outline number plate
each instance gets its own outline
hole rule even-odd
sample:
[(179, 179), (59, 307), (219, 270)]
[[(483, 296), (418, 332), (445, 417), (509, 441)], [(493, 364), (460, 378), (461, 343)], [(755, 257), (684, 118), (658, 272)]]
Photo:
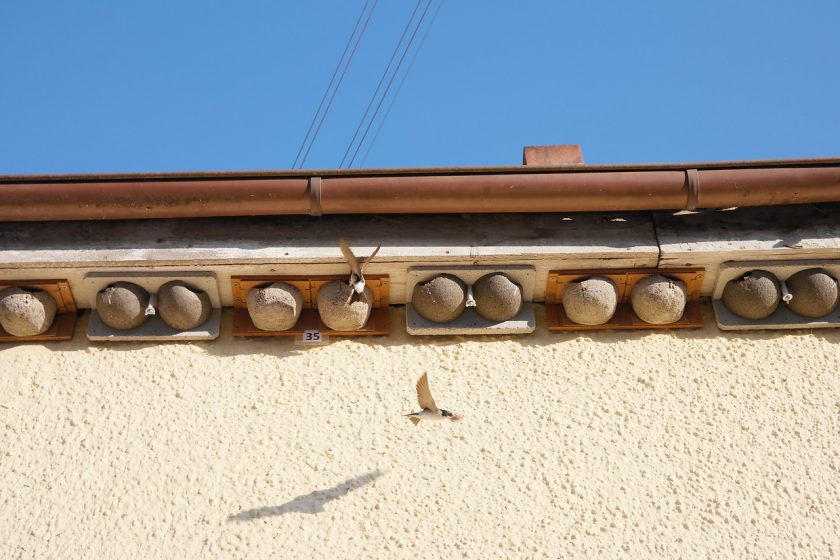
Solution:
[(296, 343), (304, 345), (320, 345), (328, 342), (328, 337), (319, 330), (305, 330), (300, 337), (296, 337)]

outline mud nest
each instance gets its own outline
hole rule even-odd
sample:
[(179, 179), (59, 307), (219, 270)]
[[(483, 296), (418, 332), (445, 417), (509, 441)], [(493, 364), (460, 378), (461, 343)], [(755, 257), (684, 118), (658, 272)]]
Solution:
[(0, 291), (0, 324), (6, 332), (13, 336), (34, 336), (46, 332), (52, 324), (57, 311), (57, 304), (49, 293), (39, 290), (33, 290), (11, 287)]
[(769, 272), (761, 270), (753, 270), (736, 279), (729, 281), (725, 287), (721, 298), (725, 306), (733, 313), (741, 317), (754, 320), (763, 319), (771, 315), (777, 308), (781, 299), (781, 291), (780, 284), (777, 278)]
[(565, 289), (562, 300), (564, 310), (567, 317), (575, 323), (586, 325), (599, 325), (608, 322), (613, 316), (616, 310), (618, 301), (617, 286), (609, 279), (600, 275), (571, 283)]
[(644, 321), (651, 324), (668, 324), (676, 322), (683, 316), (687, 299), (687, 289), (683, 281), (658, 275), (647, 276), (636, 284), (631, 291), (631, 305), (636, 315)]
[(814, 318), (823, 317), (838, 307), (838, 281), (823, 270), (815, 268), (799, 271), (786, 280), (787, 288), (793, 297), (788, 304), (789, 309), (795, 313), (805, 317)]
[(249, 290), (246, 297), (248, 312), (253, 323), (256, 328), (267, 331), (282, 331), (290, 329), (298, 322), (303, 306), (303, 297), (300, 291), (295, 286), (285, 283), (279, 282), (260, 288), (256, 287)]
[(162, 285), (157, 293), (157, 311), (162, 321), (172, 328), (178, 330), (187, 330), (195, 328), (206, 322), (212, 312), (212, 304), (208, 294), (201, 290), (192, 287), (181, 281), (175, 280)]
[(149, 293), (143, 288), (135, 284), (127, 282), (116, 282), (98, 293), (96, 299), (96, 310), (99, 317), (107, 326), (119, 330), (126, 330), (135, 328), (144, 323), (147, 318), (145, 312), (149, 303)]
[(508, 321), (518, 314), (522, 306), (522, 288), (502, 273), (490, 273), (477, 280), (473, 286), (473, 294), (476, 304), (476, 312), (481, 316), (492, 321)]
[(441, 323), (452, 321), (461, 315), (465, 309), (467, 292), (465, 283), (461, 279), (449, 274), (441, 274), (428, 281), (416, 284), (413, 291), (411, 304), (419, 315), (431, 321)]
[(322, 322), (331, 329), (338, 331), (352, 331), (361, 329), (366, 325), (372, 309), (374, 297), (372, 290), (366, 286), (360, 295), (346, 281), (334, 280), (323, 285), (319, 290), (317, 296), (317, 307)]

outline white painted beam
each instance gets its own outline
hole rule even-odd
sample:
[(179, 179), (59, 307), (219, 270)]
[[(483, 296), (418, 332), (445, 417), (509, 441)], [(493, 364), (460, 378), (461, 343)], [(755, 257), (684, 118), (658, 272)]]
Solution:
[(81, 307), (91, 307), (90, 297), (78, 289), (86, 272), (137, 269), (163, 271), (175, 269), (216, 272), (223, 305), (232, 305), (230, 277), (240, 275), (317, 275), (349, 272), (336, 242), (339, 237), (345, 237), (359, 257), (367, 256), (377, 244), (383, 247), (365, 272), (391, 276), (391, 302), (404, 304), (406, 271), (414, 265), (517, 264), (534, 266), (536, 273), (534, 301), (543, 301), (548, 271), (552, 269), (656, 266), (659, 253), (649, 213), (611, 213), (607, 214), (523, 214), (293, 217), (96, 222), (0, 223), (0, 277), (10, 279), (43, 278), (67, 278), (75, 294), (82, 294), (76, 303)]

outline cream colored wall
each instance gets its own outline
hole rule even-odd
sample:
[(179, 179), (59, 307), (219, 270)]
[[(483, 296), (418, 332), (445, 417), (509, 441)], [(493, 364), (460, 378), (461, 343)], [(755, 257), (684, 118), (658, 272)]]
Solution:
[[(704, 307), (705, 328), (695, 331), (547, 333), (542, 306), (537, 306), (537, 332), (529, 336), (417, 338), (405, 334), (404, 307), (391, 307), (391, 336), (335, 340), (322, 347), (304, 347), (287, 338), (232, 339), (229, 309), (224, 312), (220, 339), (205, 343), (94, 344), (86, 341), (87, 314), (78, 323), (74, 341), (55, 343), (0, 343), (0, 558), (115, 558), (276, 557), (280, 558), (557, 557), (649, 558), (660, 557), (835, 557), (840, 549), (840, 376), (840, 330), (731, 333), (718, 332), (708, 306)], [(231, 305), (229, 277), (234, 274), (333, 274), (346, 270), (334, 241), (341, 234), (363, 250), (385, 245), (369, 274), (392, 274), (392, 302), (405, 301), (404, 272), (414, 264), (526, 264), (536, 266), (536, 300), (550, 268), (706, 266), (705, 295), (711, 292), (718, 265), (728, 260), (827, 258), (840, 256), (837, 204), (672, 216), (659, 214), (468, 216), (247, 219), (118, 223), (0, 224), (0, 276), (5, 279), (68, 278), (82, 308), (92, 304), (82, 279), (89, 270), (211, 270), (217, 274), (223, 305)], [(412, 384), (427, 371), (438, 403), (466, 415), (461, 423), (411, 425), (402, 415), (416, 407)]]
[[(552, 333), (545, 332), (542, 306), (537, 306), (539, 330), (529, 337), (413, 338), (404, 333), (403, 308), (392, 308), (392, 336), (335, 340), (325, 346), (304, 347), (289, 339), (232, 339), (228, 311), (218, 341), (192, 344), (91, 344), (85, 340), (86, 317), (81, 318), (74, 341), (51, 344), (0, 344), (0, 558), (580, 558), (748, 558), (834, 558), (840, 549), (840, 416), (840, 330), (721, 333), (705, 307), (707, 328), (695, 331)], [(465, 416), (459, 423), (420, 424), (416, 429), (401, 415), (416, 409), (413, 382), (426, 371), (437, 403)]]

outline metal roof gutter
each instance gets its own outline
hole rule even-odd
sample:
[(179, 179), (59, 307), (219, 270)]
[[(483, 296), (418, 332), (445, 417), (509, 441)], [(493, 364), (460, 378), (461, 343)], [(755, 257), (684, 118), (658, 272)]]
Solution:
[(79, 175), (0, 176), (0, 221), (92, 220), (308, 214), (312, 215), (335, 214), (537, 212), (616, 211), (631, 210), (673, 210), (743, 206), (762, 206), (840, 201), (840, 158), (675, 164), (484, 167), (346, 170)]

